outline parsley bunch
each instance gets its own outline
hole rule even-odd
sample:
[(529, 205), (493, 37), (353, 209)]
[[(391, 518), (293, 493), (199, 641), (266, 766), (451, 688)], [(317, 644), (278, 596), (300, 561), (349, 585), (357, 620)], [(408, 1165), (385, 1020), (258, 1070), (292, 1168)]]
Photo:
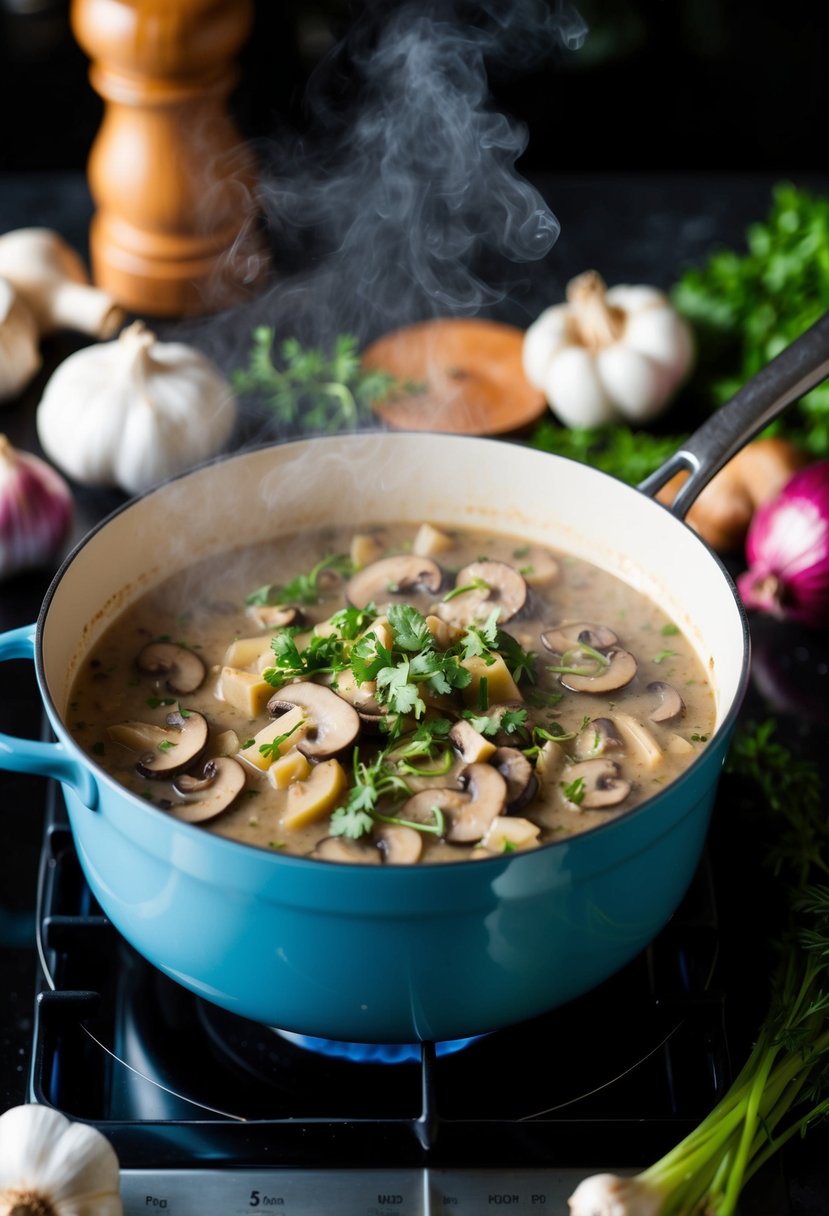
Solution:
[(362, 370), (357, 340), (353, 335), (338, 335), (330, 355), (320, 348), (305, 347), (295, 338), (287, 338), (280, 344), (277, 358), (274, 362), (274, 329), (265, 325), (255, 328), (247, 368), (234, 371), (231, 376), (232, 387), (240, 395), (250, 394), (259, 398), (285, 428), (316, 433), (353, 429), (370, 421), (372, 404), (386, 399), (395, 388), (401, 387), (393, 376), (384, 372)]
[[(712, 254), (703, 267), (686, 269), (673, 291), (673, 302), (692, 323), (697, 336), (704, 378), (716, 407), (729, 399), (746, 381), (829, 310), (829, 200), (782, 182), (773, 191), (771, 208), (765, 220), (748, 228), (745, 251), (722, 249)], [(788, 434), (815, 457), (829, 456), (829, 381), (811, 390), (770, 428)]]

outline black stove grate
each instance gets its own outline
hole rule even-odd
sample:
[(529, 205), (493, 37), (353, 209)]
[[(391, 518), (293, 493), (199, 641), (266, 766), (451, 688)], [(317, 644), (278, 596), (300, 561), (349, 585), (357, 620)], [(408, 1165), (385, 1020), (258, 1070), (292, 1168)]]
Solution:
[(730, 1081), (725, 997), (715, 982), (719, 944), (716, 902), (709, 864), (704, 862), (682, 906), (653, 945), (614, 978), (564, 1009), (476, 1040), (455, 1054), (438, 1057), (432, 1044), (423, 1044), (415, 1061), (399, 1064), (360, 1063), (315, 1054), (272, 1031), (207, 1004), (163, 976), (137, 955), (102, 916), (83, 878), (61, 805), (57, 798), (47, 820), (38, 915), (46, 974), (37, 1002), (30, 1096), (102, 1128), (126, 1169), (182, 1169), (201, 1161), (215, 1167), (413, 1166), (567, 1167), (592, 1168), (644, 1164), (665, 1152), (711, 1108)]

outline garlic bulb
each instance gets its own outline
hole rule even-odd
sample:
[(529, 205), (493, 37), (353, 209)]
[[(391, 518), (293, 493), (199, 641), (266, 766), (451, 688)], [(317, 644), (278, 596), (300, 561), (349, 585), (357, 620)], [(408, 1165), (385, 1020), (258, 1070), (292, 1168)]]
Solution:
[(41, 335), (60, 329), (72, 329), (101, 339), (113, 336), (124, 323), (125, 313), (108, 293), (90, 284), (85, 266), (78, 254), (54, 231), (44, 228), (16, 229), (0, 237), (0, 274), (9, 280), (31, 310)]
[(119, 1163), (111, 1144), (98, 1130), (88, 1125), (74, 1122), (49, 1106), (24, 1105), (10, 1108), (0, 1118), (0, 1216), (122, 1216), (123, 1207), (120, 1195)]
[(236, 407), (231, 388), (210, 360), (200, 352), (182, 343), (161, 343), (142, 322), (134, 322), (113, 342), (97, 344), (75, 352), (60, 364), (48, 382), (37, 411), (37, 430), (45, 452), (63, 471), (82, 484), (119, 487), (129, 493), (138, 493), (220, 452), (235, 423)]
[(71, 492), (61, 476), (44, 461), (31, 454), (15, 450), (4, 434), (0, 436), (0, 579), (22, 570), (42, 565), (55, 553), (66, 537), (73, 514)]
[(526, 331), (523, 348), (524, 372), (531, 384), (544, 392), (553, 411), (566, 426), (596, 427), (621, 419), (639, 424), (658, 416), (687, 375), (694, 359), (691, 330), (662, 293), (648, 286), (618, 286), (607, 290), (599, 274), (590, 270), (572, 280), (567, 286), (567, 302), (546, 309)]
[(40, 368), (39, 336), (33, 316), (25, 303), (7, 280), (0, 278), (0, 401), (4, 401), (17, 395)]

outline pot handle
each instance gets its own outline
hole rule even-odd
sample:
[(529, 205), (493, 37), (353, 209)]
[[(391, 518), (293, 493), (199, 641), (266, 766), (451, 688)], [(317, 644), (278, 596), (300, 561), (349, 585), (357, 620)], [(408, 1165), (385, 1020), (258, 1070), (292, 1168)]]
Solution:
[(787, 347), (739, 390), (731, 400), (719, 409), (656, 471), (639, 484), (638, 489), (652, 497), (679, 471), (688, 469), (690, 473), (667, 510), (682, 519), (698, 495), (712, 477), (747, 443), (790, 404), (812, 389), (829, 375), (829, 312)]
[[(61, 743), (34, 741), (7, 735), (0, 731), (0, 770), (28, 773), (53, 778), (71, 787), (85, 806), (94, 810), (98, 801), (98, 789), (93, 777), (83, 764), (69, 757)], [(0, 634), (0, 661), (19, 659), (34, 659), (36, 626), (28, 625)]]

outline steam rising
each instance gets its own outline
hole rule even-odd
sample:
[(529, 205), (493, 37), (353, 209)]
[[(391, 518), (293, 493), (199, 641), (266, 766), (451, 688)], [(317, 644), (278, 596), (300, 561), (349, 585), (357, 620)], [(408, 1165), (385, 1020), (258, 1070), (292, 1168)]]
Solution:
[[(428, 317), (492, 312), (511, 290), (517, 267), (545, 256), (558, 238), (559, 222), (535, 188), (516, 172), (515, 165), (526, 144), (526, 130), (492, 107), (487, 80), (488, 65), (501, 74), (548, 57), (555, 47), (578, 47), (586, 30), (578, 14), (563, 1), (553, 6), (540, 0), (492, 1), (462, 10), (460, 4), (396, 6), (378, 31), (376, 15), (365, 17), (311, 80), (308, 97), (314, 135), (307, 139), (276, 137), (265, 150), (264, 204), (275, 251), (278, 281), (271, 291), (251, 305), (245, 330), (262, 321), (309, 344), (329, 344), (337, 333), (353, 333), (362, 344), (392, 328)], [(356, 82), (346, 103), (335, 95), (338, 78)], [(349, 74), (336, 75), (346, 60)]]

